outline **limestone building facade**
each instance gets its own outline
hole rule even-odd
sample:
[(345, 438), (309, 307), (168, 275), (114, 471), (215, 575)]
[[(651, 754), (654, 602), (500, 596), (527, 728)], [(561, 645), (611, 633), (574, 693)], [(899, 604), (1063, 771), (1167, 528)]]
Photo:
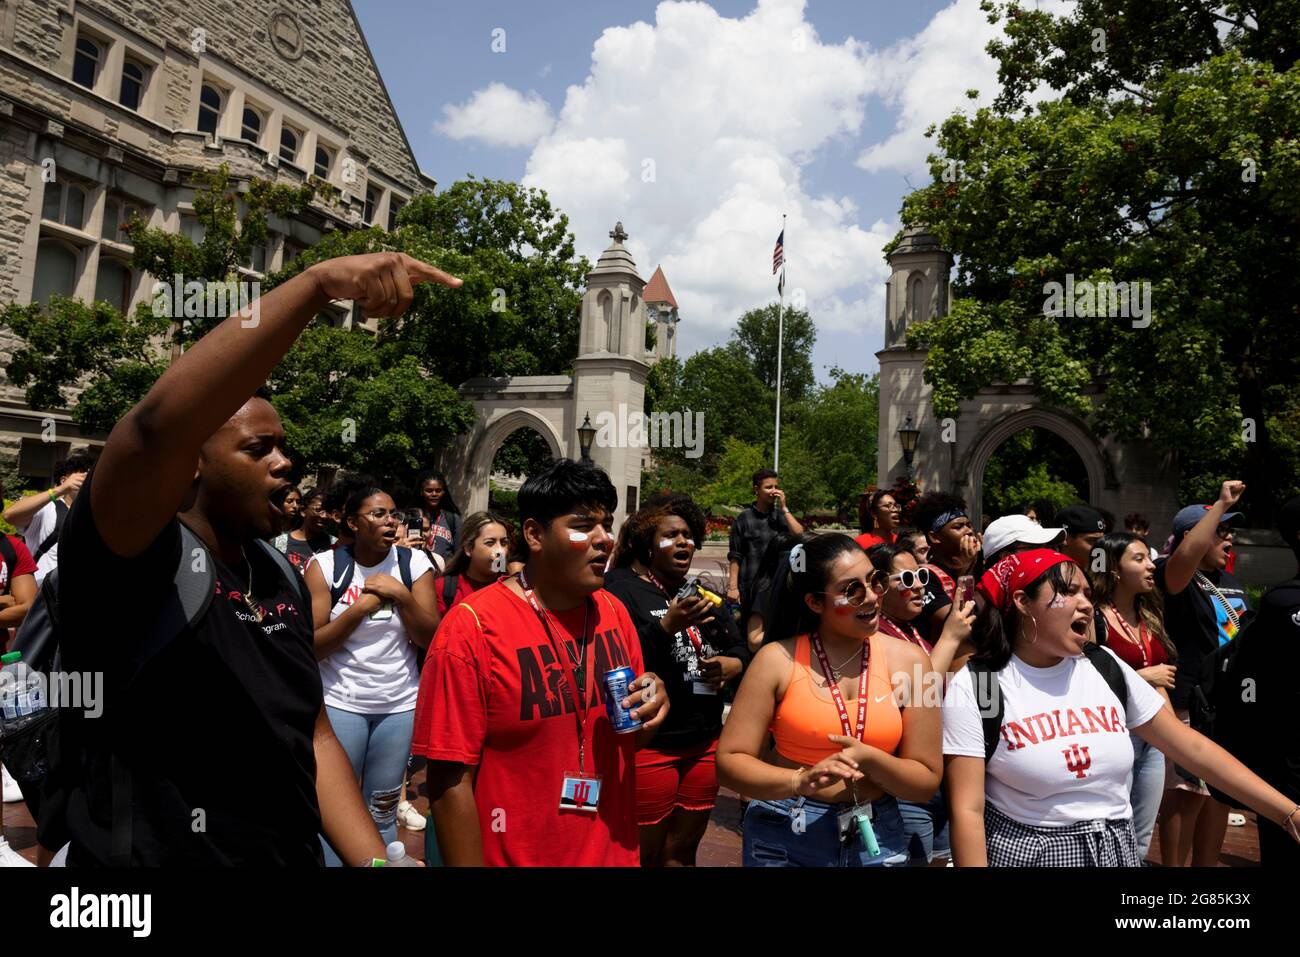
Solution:
[[(123, 225), (137, 213), (154, 227), (203, 238), (192, 202), (200, 174), (227, 164), (237, 181), (257, 177), (298, 185), (314, 175), (338, 190), (292, 221), (271, 216), (269, 242), (245, 264), (249, 279), (279, 268), (332, 230), (375, 226), (392, 229), (401, 206), (436, 183), (420, 170), (349, 0), (149, 0), (0, 0), (0, 304), (43, 302), (56, 293), (130, 309), (150, 294), (153, 278), (132, 272)], [(48, 477), (50, 467), (73, 447), (102, 445), (103, 435), (82, 435), (64, 412), (26, 408), (22, 392), (0, 378), (0, 459), (33, 483)], [(342, 325), (352, 322), (350, 303), (341, 303), (320, 319)], [(0, 365), (7, 362), (15, 344), (12, 333), (0, 327)]]

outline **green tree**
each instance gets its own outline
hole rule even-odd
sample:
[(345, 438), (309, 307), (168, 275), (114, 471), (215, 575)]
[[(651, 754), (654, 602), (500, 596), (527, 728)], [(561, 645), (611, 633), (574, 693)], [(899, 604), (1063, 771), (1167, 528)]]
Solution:
[[(1098, 430), (1175, 455), (1184, 472), (1184, 497), (1239, 472), (1251, 490), (1246, 504), (1255, 523), (1266, 521), (1277, 496), (1296, 492), (1295, 439), (1274, 434), (1293, 421), (1287, 413), (1300, 376), (1300, 272), (1293, 234), (1300, 198), (1292, 187), (1300, 168), (1293, 132), (1300, 127), (1300, 69), (1295, 64), (1300, 28), (1294, 4), (1277, 4), (1256, 14), (1246, 4), (1188, 0), (1080, 0), (1062, 17), (1009, 3), (984, 3), (992, 19), (1004, 21), (1006, 38), (988, 47), (999, 62), (1001, 90), (994, 107), (949, 117), (938, 129), (938, 152), (929, 159), (934, 182), (906, 197), (903, 222), (928, 225), (958, 260), (951, 314), (909, 329), (909, 344), (930, 346), (926, 369), (937, 415), (956, 415), (958, 402), (986, 384), (1026, 377), (1045, 402), (1095, 417)], [(1068, 280), (1150, 283), (1149, 315), (1083, 308), (1072, 316), (1055, 314), (1053, 284)], [(1061, 92), (1058, 99), (1027, 108), (1025, 96), (1043, 82)]]
[(696, 501), (701, 507), (710, 511), (747, 504), (753, 499), (752, 474), (764, 466), (764, 450), (760, 445), (746, 442), (730, 435), (724, 441), (715, 477), (699, 489)]
[(1069, 504), (1087, 502), (1087, 472), (1078, 455), (1066, 441), (1048, 430), (1029, 427), (1013, 435), (995, 450), (986, 466), (983, 478), (983, 510), (994, 518), (1012, 513), (1028, 505), (1048, 504), (1054, 511)]
[[(809, 466), (819, 478), (821, 497), (809, 506), (833, 508), (841, 520), (855, 520), (858, 499), (864, 489), (875, 482), (878, 444), (879, 394), (878, 375), (851, 374), (837, 367), (830, 370), (831, 383), (816, 389), (805, 402), (795, 406), (787, 425), (783, 425), (781, 459), (783, 482), (788, 478), (790, 467), (806, 452)], [(795, 508), (802, 508), (804, 500), (790, 492)]]
[[(811, 392), (816, 382), (810, 355), (816, 340), (815, 325), (806, 310), (786, 308), (781, 324), (782, 349), (781, 362), (783, 399), (799, 400)], [(748, 359), (754, 374), (774, 394), (777, 382), (778, 303), (747, 312), (739, 318), (730, 342)]]

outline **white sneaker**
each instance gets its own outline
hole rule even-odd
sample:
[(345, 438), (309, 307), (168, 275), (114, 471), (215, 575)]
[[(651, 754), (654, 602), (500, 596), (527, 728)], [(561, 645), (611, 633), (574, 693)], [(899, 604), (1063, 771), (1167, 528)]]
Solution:
[(427, 824), (426, 818), (408, 801), (401, 801), (398, 808), (397, 818), (399, 825), (413, 831), (420, 831), (425, 829)]
[(19, 787), (16, 781), (2, 765), (0, 765), (0, 778), (2, 778), (3, 802), (8, 803), (19, 802), (23, 800), (23, 796)]
[(0, 867), (35, 867), (36, 865), (29, 861), (16, 851), (12, 849), (4, 838), (0, 837)]
[(1228, 817), (1228, 825), (1233, 826), (1244, 826), (1246, 823), (1246, 819), (1244, 815), (1239, 813), (1230, 813)]

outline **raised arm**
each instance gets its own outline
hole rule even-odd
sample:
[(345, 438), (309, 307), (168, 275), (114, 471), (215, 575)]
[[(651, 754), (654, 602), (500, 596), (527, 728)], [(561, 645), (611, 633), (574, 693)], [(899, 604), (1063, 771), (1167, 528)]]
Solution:
[(1235, 479), (1223, 482), (1219, 498), (1194, 527), (1184, 535), (1183, 539), (1168, 559), (1164, 568), (1164, 583), (1169, 594), (1177, 594), (1183, 591), (1193, 579), (1201, 560), (1214, 544), (1218, 525), (1222, 522), (1224, 516), (1239, 500), (1245, 489), (1245, 484)]
[(66, 478), (64, 482), (45, 492), (34, 493), (11, 504), (3, 513), (3, 518), (20, 531), (25, 530), (39, 511), (46, 506), (69, 492), (79, 490), (85, 477), (85, 473), (75, 473)]
[(404, 312), (412, 300), (412, 284), (429, 281), (457, 287), (461, 281), (399, 252), (335, 258), (316, 264), (222, 322), (176, 360), (141, 401), (114, 428), (97, 464), (91, 503), (99, 533), (112, 552), (127, 558), (140, 554), (174, 516), (192, 483), (200, 447), (262, 384), (317, 312), (333, 299), (354, 299), (367, 316), (396, 316)]

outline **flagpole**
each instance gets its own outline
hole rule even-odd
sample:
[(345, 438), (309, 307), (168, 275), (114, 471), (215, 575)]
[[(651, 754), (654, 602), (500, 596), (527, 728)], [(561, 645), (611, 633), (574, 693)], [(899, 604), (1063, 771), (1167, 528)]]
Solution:
[[(778, 343), (775, 420), (774, 461), (773, 469), (779, 472), (779, 463), (781, 420), (782, 361), (783, 355), (783, 320), (784, 304), (785, 268), (784, 241), (782, 247), (782, 274), (779, 286), (780, 300), (778, 316)], [(786, 216), (783, 213), (782, 238), (785, 230)]]

